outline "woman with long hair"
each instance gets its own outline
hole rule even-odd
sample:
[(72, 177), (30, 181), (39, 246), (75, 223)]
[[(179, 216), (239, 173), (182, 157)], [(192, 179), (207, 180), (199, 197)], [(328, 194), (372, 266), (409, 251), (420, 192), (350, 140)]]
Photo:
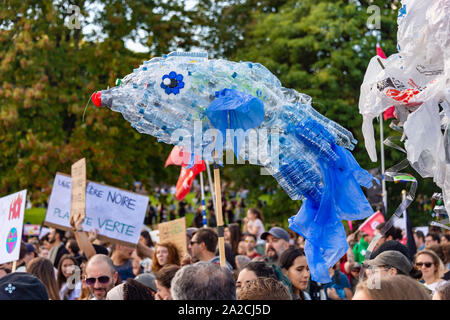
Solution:
[(288, 277), (291, 282), (294, 295), (294, 300), (311, 300), (311, 298), (307, 292), (306, 292), (310, 278), (310, 271), (306, 260), (306, 256), (304, 250), (299, 248), (290, 247), (290, 248), (284, 251), (280, 258), (280, 267), (285, 275)]
[(170, 242), (164, 242), (156, 245), (154, 252), (152, 272), (155, 273), (160, 270), (163, 266), (167, 264), (171, 264), (180, 265), (180, 255), (175, 245)]
[(436, 287), (440, 282), (445, 281), (441, 279), (444, 273), (444, 266), (441, 260), (435, 252), (427, 249), (417, 252), (415, 259), (415, 264), (416, 268), (422, 272), (422, 280), (427, 288), (432, 291), (432, 295)]
[(225, 242), (229, 243), (231, 247), (231, 250), (234, 256), (238, 255), (238, 247), (239, 243), (241, 240), (241, 233), (239, 225), (236, 223), (232, 223), (225, 227), (224, 232), (224, 238)]
[[(61, 300), (74, 300), (80, 297), (81, 293), (81, 275), (79, 267), (77, 265), (77, 260), (71, 255), (67, 254), (62, 256), (58, 265), (57, 274), (57, 283)], [(70, 278), (74, 275), (79, 279), (73, 279), (74, 283)], [(78, 267), (78, 277), (76, 273)]]
[(27, 272), (38, 277), (42, 281), (45, 286), (47, 290), (48, 294), (50, 300), (60, 300), (59, 292), (57, 282), (56, 283), (54, 268), (52, 262), (46, 258), (38, 257), (31, 260), (27, 265)]

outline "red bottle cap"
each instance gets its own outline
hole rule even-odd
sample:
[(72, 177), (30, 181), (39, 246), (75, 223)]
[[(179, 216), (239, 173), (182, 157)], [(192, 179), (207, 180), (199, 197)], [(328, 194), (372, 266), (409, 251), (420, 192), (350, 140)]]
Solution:
[(95, 106), (99, 107), (103, 106), (101, 104), (101, 91), (97, 91), (99, 92), (95, 92), (92, 97), (92, 100)]

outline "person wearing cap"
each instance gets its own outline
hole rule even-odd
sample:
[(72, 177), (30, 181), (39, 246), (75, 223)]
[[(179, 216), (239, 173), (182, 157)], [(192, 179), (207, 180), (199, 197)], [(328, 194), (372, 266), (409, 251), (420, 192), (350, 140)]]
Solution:
[(26, 243), (22, 241), (19, 256), (19, 262), (17, 265), (16, 272), (26, 272), (26, 265), (27, 265), (29, 261), (36, 257), (36, 251), (34, 246), (30, 243)]
[(269, 231), (261, 234), (261, 239), (266, 241), (265, 252), (265, 256), (270, 262), (278, 265), (280, 256), (283, 252), (289, 248), (289, 236), (288, 232), (283, 229), (279, 227), (272, 227)]
[(41, 280), (35, 276), (27, 273), (21, 272), (14, 272), (0, 278), (0, 300), (50, 300), (45, 286)]
[(373, 259), (365, 261), (363, 265), (367, 268), (366, 273), (369, 276), (373, 275), (376, 272), (380, 272), (380, 276), (391, 275), (405, 275), (410, 276), (414, 278), (420, 277), (411, 262), (405, 255), (398, 251), (394, 250), (388, 250), (382, 252)]
[(155, 276), (151, 273), (141, 273), (133, 279), (143, 284), (151, 289), (153, 293), (153, 297), (155, 295), (158, 290), (156, 284), (156, 280)]

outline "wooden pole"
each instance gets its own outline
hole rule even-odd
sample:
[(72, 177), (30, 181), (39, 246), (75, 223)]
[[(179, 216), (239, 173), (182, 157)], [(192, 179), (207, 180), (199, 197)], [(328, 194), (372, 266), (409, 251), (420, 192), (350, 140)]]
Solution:
[(215, 159), (213, 167), (214, 169), (214, 181), (216, 201), (217, 214), (217, 218), (218, 240), (219, 247), (220, 267), (226, 267), (225, 251), (224, 230), (224, 224), (222, 212), (221, 186), (220, 177), (219, 165), (216, 157), (218, 152), (214, 151), (214, 157)]
[(13, 273), (16, 272), (17, 265), (17, 261), (16, 259), (13, 263), (11, 272)]

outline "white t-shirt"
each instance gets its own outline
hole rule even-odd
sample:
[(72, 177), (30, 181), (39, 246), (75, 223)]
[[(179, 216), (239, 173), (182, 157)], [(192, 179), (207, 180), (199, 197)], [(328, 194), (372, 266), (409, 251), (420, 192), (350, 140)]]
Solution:
[(431, 284), (428, 284), (424, 283), (424, 284), (428, 289), (432, 291), (432, 294), (434, 294), (436, 287), (441, 283), (446, 281), (444, 280), (439, 280), (441, 281), (437, 281)]
[(257, 243), (258, 242), (264, 241), (260, 238), (263, 232), (264, 233), (265, 231), (264, 226), (261, 220), (257, 218), (257, 219), (253, 221), (251, 220), (248, 221), (247, 226), (248, 229), (254, 229), (255, 227), (255, 225), (258, 229), (258, 231), (256, 235), (257, 239)]

